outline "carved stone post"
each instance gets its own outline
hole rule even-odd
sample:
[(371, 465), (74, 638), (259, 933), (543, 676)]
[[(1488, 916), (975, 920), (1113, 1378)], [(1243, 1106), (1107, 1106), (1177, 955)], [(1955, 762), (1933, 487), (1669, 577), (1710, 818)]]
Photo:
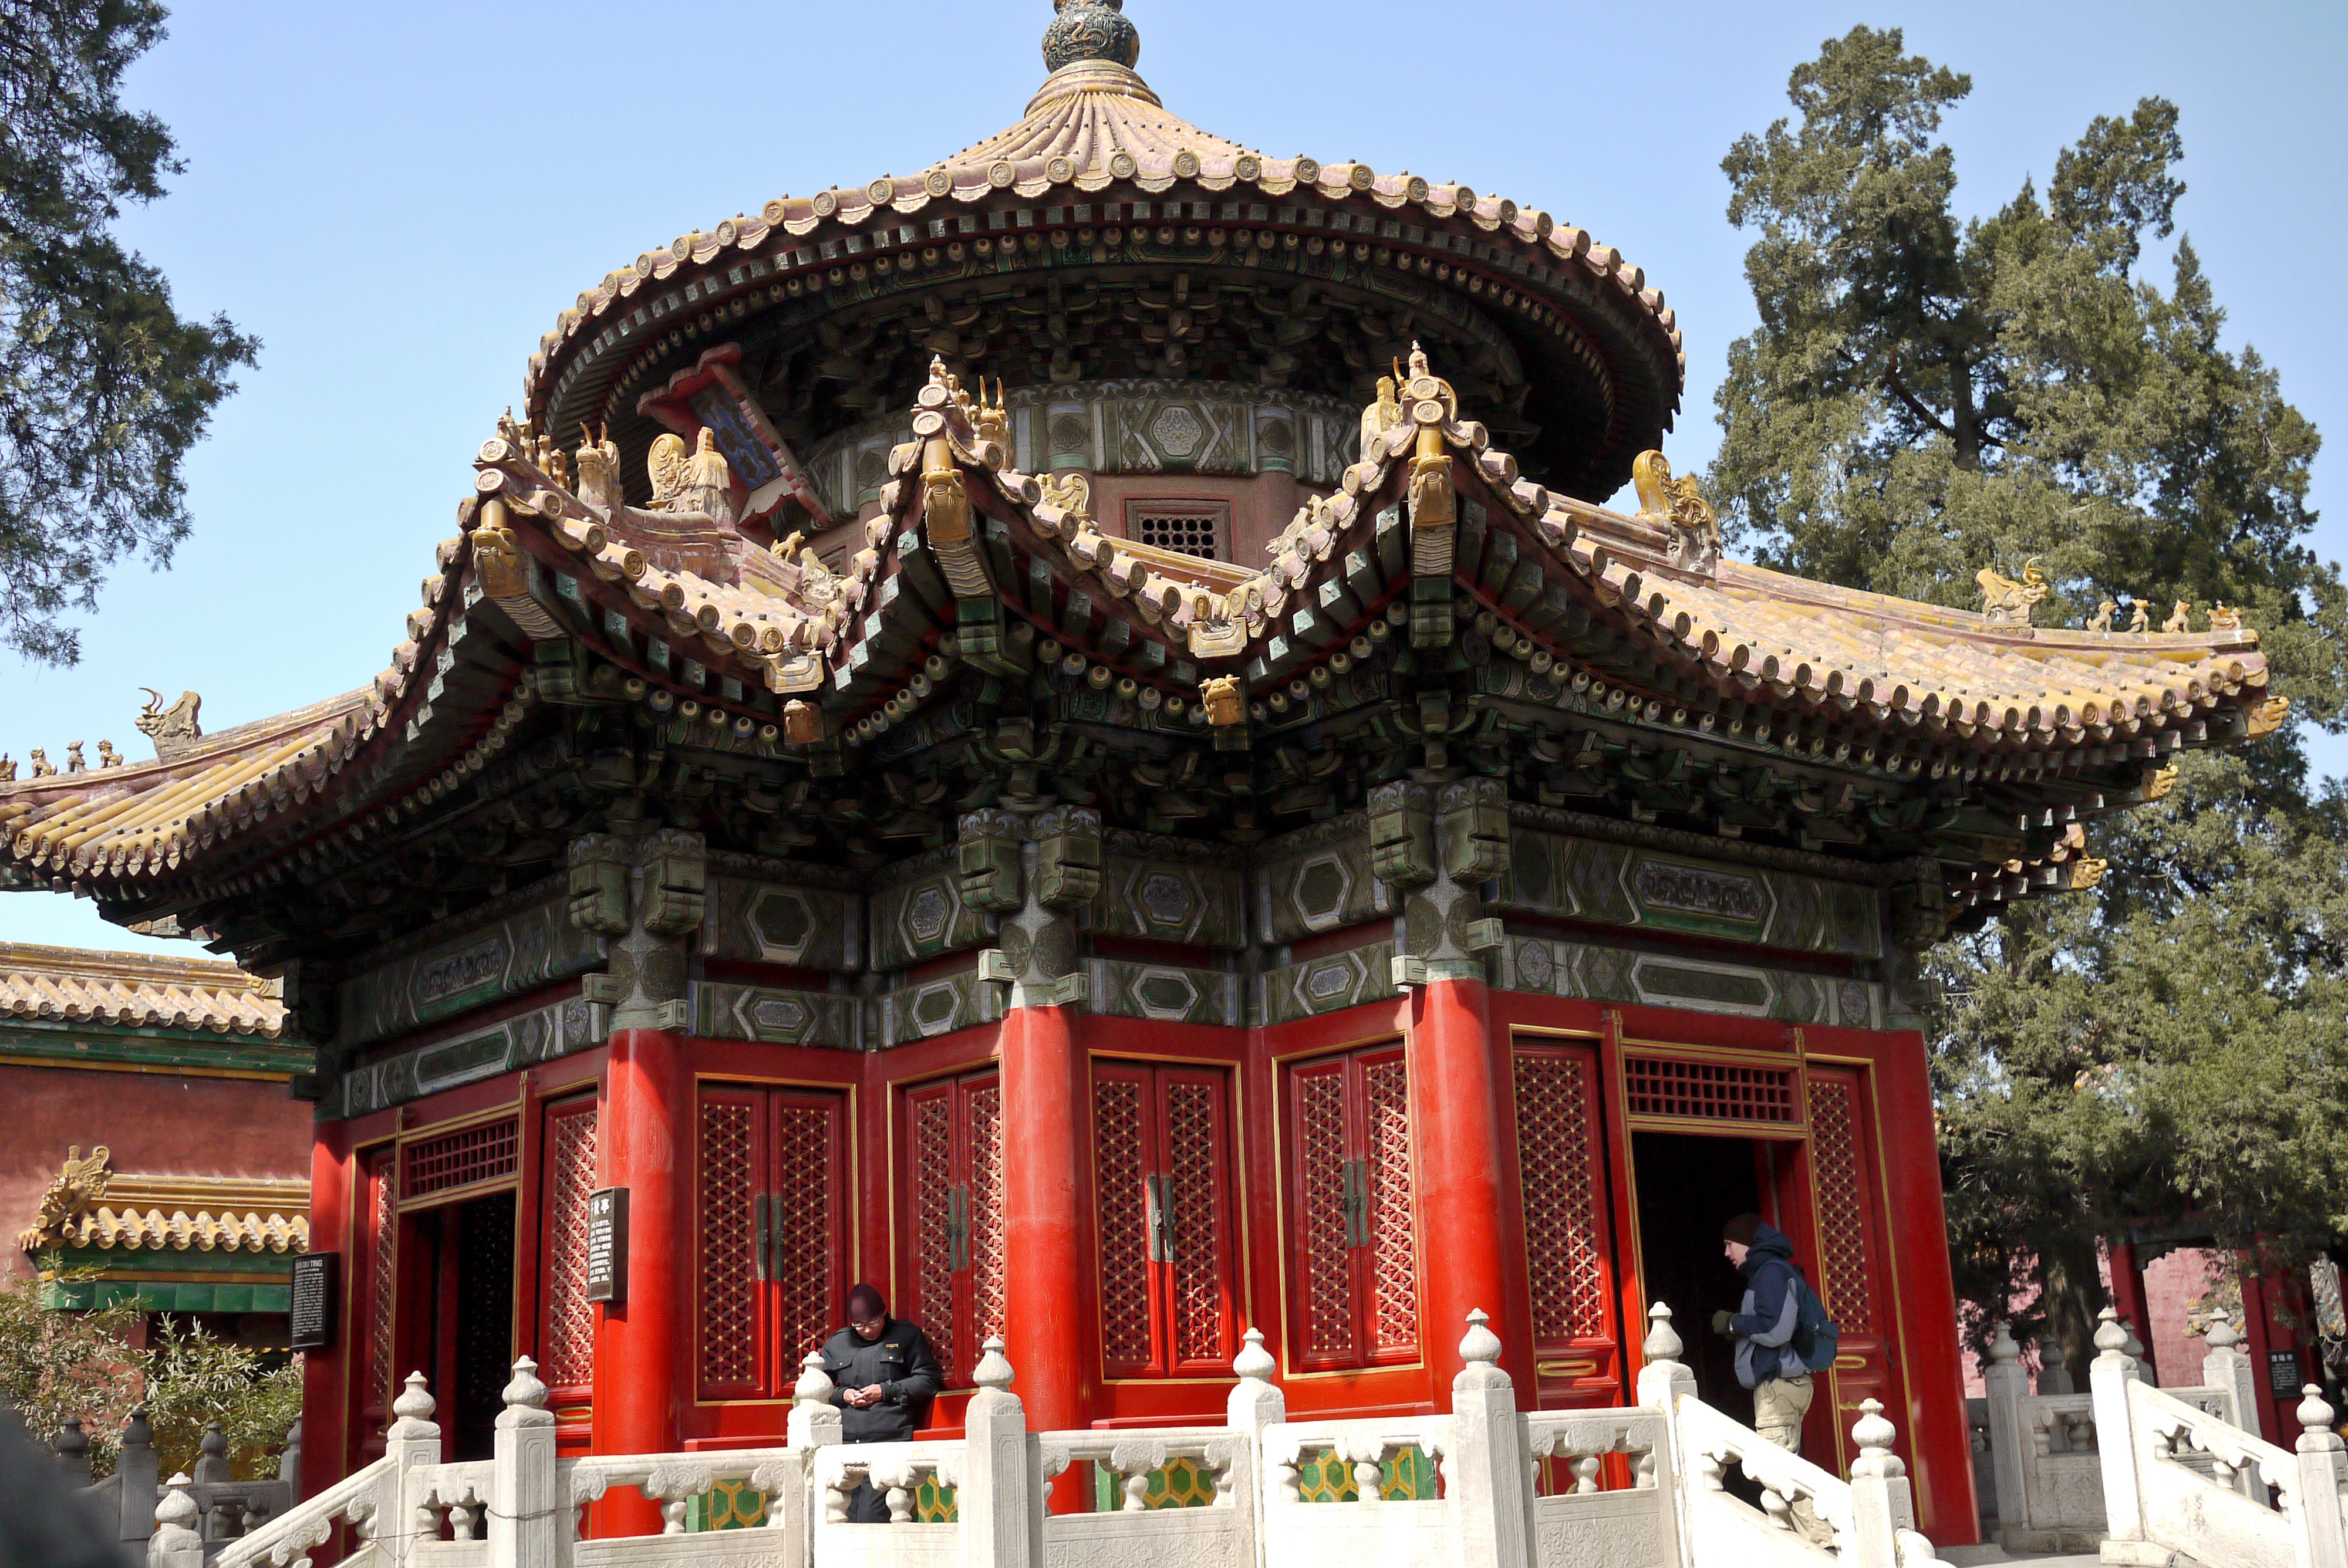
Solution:
[(2099, 1352), (2090, 1368), (2090, 1384), (2106, 1513), (2106, 1536), (2114, 1542), (2137, 1542), (2146, 1539), (2142, 1499), (2128, 1388), (2135, 1368), (2123, 1349), (2128, 1337), (2117, 1321), (2115, 1308), (2104, 1308), (2094, 1340)]
[(824, 1358), (819, 1350), (809, 1350), (804, 1358), (802, 1373), (793, 1389), (793, 1404), (787, 1419), (787, 1445), (797, 1450), (839, 1444), (843, 1440), (843, 1415), (833, 1400), (835, 1386), (824, 1370)]
[(1456, 1502), (1460, 1530), (1461, 1568), (1531, 1568), (1530, 1460), (1509, 1378), (1498, 1365), (1503, 1345), (1487, 1326), (1487, 1314), (1476, 1309), (1467, 1316), (1469, 1327), (1458, 1348), (1463, 1366), (1453, 1380), (1453, 1416), (1449, 1495)]
[(116, 1463), (116, 1472), (118, 1478), (119, 1539), (126, 1542), (142, 1542), (149, 1539), (154, 1530), (159, 1497), (159, 1460), (152, 1442), (152, 1430), (144, 1406), (134, 1409), (127, 1421)]
[(172, 1475), (155, 1513), (153, 1532), (148, 1543), (147, 1561), (149, 1568), (204, 1568), (203, 1542), (197, 1527), (201, 1511), (189, 1489), (192, 1483), (185, 1471)]
[(1227, 1424), (1231, 1430), (1246, 1431), (1251, 1440), (1260, 1440), (1266, 1426), (1286, 1420), (1284, 1392), (1271, 1380), (1278, 1368), (1263, 1345), (1263, 1333), (1252, 1326), (1244, 1333), (1245, 1345), (1231, 1365), (1239, 1380), (1227, 1398)]
[(2231, 1405), (2225, 1417), (2230, 1423), (2253, 1435), (2259, 1435), (2259, 1396), (2255, 1372), (2250, 1358), (2240, 1349), (2240, 1336), (2225, 1311), (2213, 1312), (2204, 1338), (2207, 1347), (2200, 1382), (2226, 1390)]
[[(381, 1501), (368, 1532), (394, 1563), (407, 1561), (415, 1522), (419, 1512), (421, 1488), (414, 1475), (419, 1469), (438, 1465), (441, 1460), (441, 1430), (430, 1419), (437, 1408), (420, 1371), (411, 1372), (392, 1408), (395, 1419), (386, 1435), (386, 1455), (394, 1461), (386, 1498)], [(383, 1512), (383, 1503), (390, 1505), (387, 1518)]]
[(277, 1465), (277, 1478), (286, 1483), (288, 1500), (298, 1501), (302, 1496), (300, 1482), (303, 1429), (303, 1419), (298, 1414), (288, 1429)]
[(2004, 1321), (1995, 1323), (1989, 1363), (1982, 1370), (1989, 1429), (1990, 1454), (2002, 1535), (2030, 1525), (2028, 1495), (2026, 1491), (2024, 1445), (2027, 1440), (2023, 1419), (2023, 1399), (2028, 1395), (2027, 1377), (2019, 1363), (2020, 1349)]
[(535, 1361), (525, 1356), (513, 1363), (511, 1380), (502, 1392), (505, 1408), (495, 1420), (488, 1556), (491, 1568), (554, 1568), (560, 1558), (567, 1511), (557, 1507), (556, 1419), (545, 1407), (549, 1389), (535, 1375)]
[(2348, 1454), (2343, 1454), (2343, 1440), (2332, 1430), (2335, 1412), (2322, 1398), (2318, 1385), (2306, 1384), (2296, 1413), (2303, 1430), (2296, 1440), (2298, 1483), (2292, 1499), (2302, 1542), (2302, 1568), (2348, 1568), (2348, 1522), (2343, 1522), (2342, 1487), (2348, 1480)]
[(2039, 1356), (2039, 1368), (2034, 1391), (2041, 1396), (2070, 1395), (2076, 1392), (2060, 1342), (2051, 1333), (2041, 1337), (2037, 1342)]
[(1899, 1568), (1898, 1532), (1913, 1527), (1912, 1498), (1903, 1462), (1890, 1450), (1897, 1431), (1882, 1416), (1881, 1402), (1869, 1399), (1861, 1404), (1862, 1416), (1851, 1431), (1860, 1451), (1851, 1467), (1850, 1481), (1853, 1522), (1851, 1538), (1841, 1559), (1858, 1568)]
[(1670, 1454), (1675, 1478), (1671, 1506), (1679, 1545), (1678, 1561), (1694, 1563), (1689, 1501), (1692, 1481), (1680, 1439), (1680, 1399), (1698, 1392), (1692, 1369), (1678, 1359), (1685, 1347), (1673, 1327), (1672, 1311), (1660, 1300), (1649, 1308), (1650, 1327), (1641, 1347), (1644, 1361), (1637, 1378), (1637, 1397), (1642, 1407), (1661, 1411), (1664, 1418), (1664, 1444)]
[(964, 1412), (964, 1458), (957, 1493), (960, 1530), (967, 1568), (1042, 1568), (1043, 1500), (1038, 1480), (1031, 1478), (1031, 1442), (1022, 1401), (1009, 1391), (1014, 1375), (999, 1338), (989, 1338), (973, 1379), (978, 1386)]

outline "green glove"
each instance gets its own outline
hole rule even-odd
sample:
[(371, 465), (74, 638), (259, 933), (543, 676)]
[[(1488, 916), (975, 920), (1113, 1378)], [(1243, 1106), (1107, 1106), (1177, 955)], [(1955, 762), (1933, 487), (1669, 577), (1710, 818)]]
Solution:
[(1732, 1314), (1725, 1309), (1715, 1311), (1711, 1319), (1712, 1329), (1715, 1334), (1725, 1337), (1729, 1335)]

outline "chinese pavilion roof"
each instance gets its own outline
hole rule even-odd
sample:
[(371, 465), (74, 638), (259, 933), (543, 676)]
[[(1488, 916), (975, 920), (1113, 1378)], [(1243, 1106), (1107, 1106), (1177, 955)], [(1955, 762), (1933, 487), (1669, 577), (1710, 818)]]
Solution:
[[(713, 425), (762, 406), (745, 345), (668, 333), (693, 355), (664, 365), (654, 401), (674, 428), (636, 454), (569, 414), (541, 425), (645, 286), (743, 272), (747, 227), (721, 228), (613, 282), (535, 365), (530, 419), (501, 424), (388, 668), (361, 691), (139, 764), (0, 784), (0, 876), (90, 895), (118, 920), (170, 919), (255, 966), (351, 953), (547, 876), (575, 835), (622, 821), (695, 827), (716, 847), (867, 866), (953, 839), (963, 812), (1076, 801), (1128, 827), (1239, 843), (1359, 808), (1372, 786), (1401, 778), (1502, 777), (1513, 801), (1846, 858), (1910, 889), (1905, 936), (1920, 941), (2024, 896), (2092, 884), (2091, 820), (2166, 792), (2173, 753), (2262, 733), (2281, 722), (2255, 634), (2219, 610), (2200, 630), (2067, 631), (2029, 624), (2044, 585), (1982, 570), (1983, 613), (1838, 589), (1723, 559), (1710, 509), (1654, 453), (1611, 455), (1654, 419), (1548, 430), (1520, 463), (1482, 420), (1477, 383), (1416, 343), (1361, 415), (1356, 461), (1300, 511), (1259, 568), (1205, 562), (1111, 537), (1093, 521), (1084, 476), (1018, 469), (1001, 397), (931, 355), (853, 555), (837, 573), (757, 525), (756, 475), (734, 472)], [(886, 208), (908, 219), (980, 189), (1015, 199), (1037, 179), (1079, 198), (1087, 180), (1305, 187), (1417, 224), (1457, 217), (1530, 268), (1581, 267), (1577, 296), (1634, 338), (1669, 323), (1620, 266), (1507, 204), (1374, 174), (1262, 160), (1182, 127), (1115, 57), (1062, 65), (1021, 125), (911, 180), (768, 207), (767, 230), (791, 233)], [(1636, 477), (1642, 510), (1618, 514), (1585, 498), (1594, 474)]]
[[(542, 340), (524, 381), (525, 414), (566, 447), (582, 428), (613, 437), (633, 468), (662, 430), (679, 426), (665, 384), (712, 346), (736, 343), (786, 485), (761, 498), (780, 530), (830, 518), (798, 461), (828, 436), (905, 405), (935, 354), (967, 378), (981, 369), (1014, 387), (1161, 374), (1329, 394), (1358, 405), (1412, 340), (1426, 343), (1494, 429), (1566, 494), (1602, 499), (1625, 483), (1634, 454), (1661, 442), (1684, 386), (1684, 355), (1675, 314), (1640, 269), (1578, 227), (1466, 185), (1311, 157), (1269, 158), (1173, 116), (1131, 67), (1133, 47), (1101, 55), (1089, 44), (1045, 50), (1056, 66), (1018, 123), (911, 176), (890, 176), (773, 200), (646, 252), (582, 292)], [(1090, 3), (1073, 10), (1118, 21), (1116, 10)]]

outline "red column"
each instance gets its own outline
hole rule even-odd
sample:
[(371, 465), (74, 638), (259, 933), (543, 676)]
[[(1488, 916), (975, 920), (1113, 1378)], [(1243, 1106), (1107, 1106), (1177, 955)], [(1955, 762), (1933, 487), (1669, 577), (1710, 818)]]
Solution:
[[(1064, 1430), (1088, 1426), (1091, 1411), (1085, 1358), (1094, 1327), (1083, 1320), (1076, 1106), (1082, 1074), (1073, 1008), (1030, 1007), (1009, 1009), (1001, 1027), (1005, 1268), (1004, 1338), (1029, 1430)], [(1077, 1501), (1076, 1472), (1073, 1468), (1056, 1481), (1056, 1508), (1075, 1507)]]
[(1425, 1266), (1421, 1323), (1429, 1364), (1437, 1379), (1437, 1402), (1445, 1401), (1452, 1378), (1464, 1365), (1457, 1348), (1470, 1309), (1483, 1309), (1504, 1345), (1504, 1364), (1526, 1398), (1532, 1386), (1529, 1330), (1508, 1286), (1501, 1208), (1495, 1059), (1486, 985), (1479, 980), (1429, 980), (1413, 993), (1410, 1030), (1410, 1072)]
[[(2132, 1325), (2144, 1349), (2143, 1360), (2155, 1375), (2160, 1371), (2154, 1360), (2154, 1337), (2147, 1296), (2133, 1244), (2115, 1241), (2108, 1247), (2108, 1265), (2114, 1305), (2121, 1319)], [(2159, 1387), (2157, 1375), (2147, 1377), (2147, 1380)]]
[(303, 1429), (306, 1440), (300, 1483), (305, 1500), (350, 1472), (359, 1439), (349, 1408), (355, 1353), (361, 1312), (354, 1295), (358, 1287), (351, 1270), (357, 1247), (352, 1232), (349, 1197), (352, 1173), (347, 1153), (347, 1122), (319, 1122), (314, 1130), (311, 1163), (309, 1233), (319, 1251), (333, 1250), (342, 1255), (334, 1333), (328, 1348), (303, 1353)]
[[(692, 1276), (680, 1261), (691, 1236), (686, 1151), (693, 1126), (690, 1085), (680, 1040), (658, 1030), (625, 1030), (613, 1034), (602, 1132), (604, 1184), (629, 1189), (629, 1254), (625, 1302), (599, 1307), (592, 1448), (598, 1453), (675, 1452), (681, 1449), (680, 1411), (687, 1391), (677, 1385), (692, 1315), (685, 1308)], [(616, 1492), (601, 1505), (596, 1526), (601, 1534), (657, 1533), (663, 1525), (656, 1506), (631, 1492)]]

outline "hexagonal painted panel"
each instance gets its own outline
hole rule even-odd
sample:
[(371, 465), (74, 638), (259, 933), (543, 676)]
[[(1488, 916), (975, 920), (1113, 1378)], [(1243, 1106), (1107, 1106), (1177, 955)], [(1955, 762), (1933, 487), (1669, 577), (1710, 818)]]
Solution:
[(1336, 1010), (1395, 996), (1390, 968), (1395, 950), (1393, 942), (1386, 939), (1268, 972), (1263, 979), (1264, 1022), (1273, 1024)]
[(760, 894), (750, 910), (750, 922), (768, 958), (795, 957), (804, 947), (816, 924), (816, 917), (806, 897), (797, 889), (771, 888)]

